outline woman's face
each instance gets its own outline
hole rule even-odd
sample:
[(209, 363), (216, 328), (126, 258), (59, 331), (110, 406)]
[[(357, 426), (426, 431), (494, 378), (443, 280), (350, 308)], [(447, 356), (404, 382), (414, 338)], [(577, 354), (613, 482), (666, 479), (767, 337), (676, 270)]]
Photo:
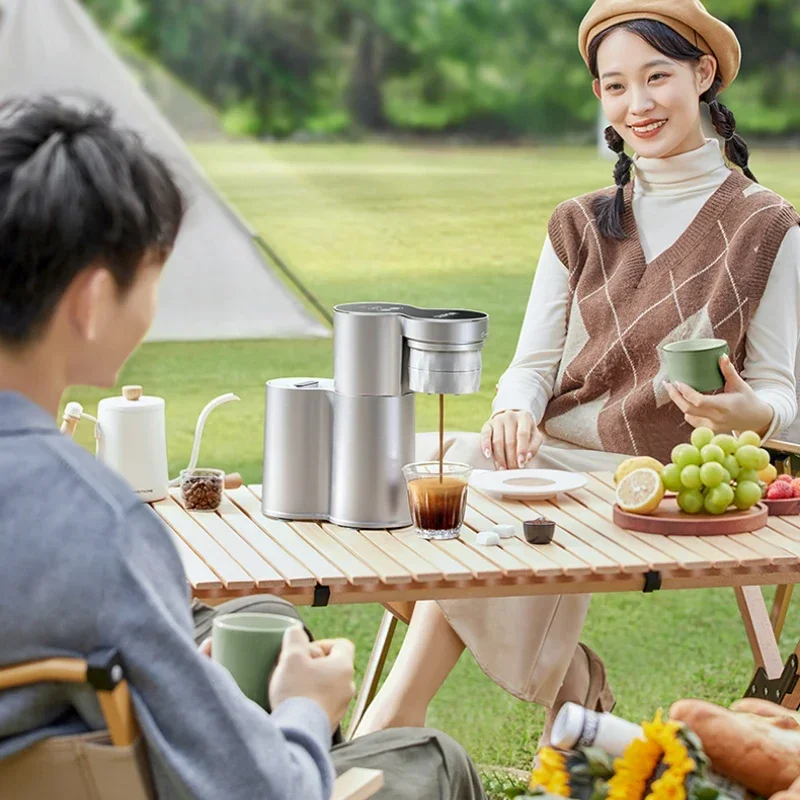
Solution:
[(601, 43), (598, 52), (598, 78), (594, 83), (594, 92), (601, 101), (604, 111), (612, 126), (635, 152), (644, 157), (663, 158), (696, 149), (704, 144), (701, 122), (699, 97), (712, 85), (717, 65), (712, 56), (703, 56), (699, 62), (676, 61), (664, 55), (632, 32), (622, 29), (613, 32)]

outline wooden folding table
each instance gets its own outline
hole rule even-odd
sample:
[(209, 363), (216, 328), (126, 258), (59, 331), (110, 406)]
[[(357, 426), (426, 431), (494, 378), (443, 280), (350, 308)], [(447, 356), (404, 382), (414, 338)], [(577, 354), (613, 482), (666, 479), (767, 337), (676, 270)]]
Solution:
[[(408, 622), (416, 600), (732, 587), (735, 591), (757, 669), (749, 692), (769, 696), (795, 708), (800, 705), (796, 655), (784, 666), (777, 645), (786, 612), (776, 605), (771, 622), (760, 585), (790, 586), (800, 580), (800, 518), (770, 518), (766, 527), (754, 533), (724, 536), (661, 536), (624, 530), (613, 523), (614, 494), (610, 474), (590, 474), (588, 487), (546, 502), (526, 503), (494, 498), (471, 489), (466, 520), (460, 539), (442, 542), (423, 541), (412, 529), (360, 531), (325, 523), (274, 520), (261, 515), (260, 485), (229, 490), (218, 512), (188, 512), (181, 504), (179, 491), (151, 507), (172, 533), (195, 596), (210, 603), (259, 592), (280, 595), (298, 605), (320, 606), (349, 603), (382, 603), (386, 609), (353, 716), (355, 725), (374, 695), (398, 619)], [(540, 512), (558, 525), (552, 545), (530, 546), (522, 537), (522, 520)], [(513, 524), (517, 536), (491, 548), (477, 545), (477, 533), (497, 523)]]

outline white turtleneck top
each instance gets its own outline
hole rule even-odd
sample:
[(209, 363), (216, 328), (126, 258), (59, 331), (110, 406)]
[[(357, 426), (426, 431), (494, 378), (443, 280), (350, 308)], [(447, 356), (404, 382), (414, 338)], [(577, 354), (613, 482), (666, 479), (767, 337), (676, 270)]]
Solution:
[[(800, 328), (800, 226), (795, 226), (785, 237), (772, 268), (764, 294), (746, 332), (746, 357), (742, 376), (758, 395), (773, 408), (774, 414), (766, 439), (791, 423), (797, 414), (795, 366)], [(568, 269), (558, 258), (548, 238), (540, 258), (514, 359), (500, 380), (493, 408), (494, 413), (509, 409), (526, 409), (532, 412), (537, 424), (541, 422), (550, 399), (563, 350), (567, 332)], [(633, 209), (644, 254), (648, 264), (674, 244), (713, 193), (720, 187), (729, 174), (717, 140), (707, 140), (706, 144), (694, 151), (663, 159), (634, 158), (635, 175)]]

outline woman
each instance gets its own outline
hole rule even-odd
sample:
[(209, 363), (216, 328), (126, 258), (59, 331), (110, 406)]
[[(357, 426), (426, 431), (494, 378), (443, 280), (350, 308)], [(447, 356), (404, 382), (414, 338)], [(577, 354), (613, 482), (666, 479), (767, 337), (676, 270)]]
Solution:
[[(515, 358), (500, 382), (491, 417), (479, 436), (462, 435), (447, 452), (447, 457), (485, 468), (558, 467), (573, 470), (611, 470), (628, 454), (668, 459), (672, 446), (689, 438), (692, 427), (706, 425), (718, 431), (756, 430), (765, 438), (793, 420), (797, 412), (794, 371), (800, 304), (800, 231), (797, 214), (787, 202), (757, 184), (750, 169), (748, 147), (736, 132), (734, 115), (716, 99), (738, 74), (741, 48), (732, 30), (709, 14), (698, 0), (596, 0), (580, 27), (580, 48), (611, 126), (606, 131), (607, 144), (619, 156), (614, 172), (616, 187), (566, 201), (555, 210), (536, 275)], [(567, 700), (606, 710), (614, 703), (601, 660), (578, 641), (590, 597), (568, 596), (418, 603), (396, 664), (359, 729), (359, 733), (396, 725), (423, 725), (427, 706), (466, 645), (489, 676), (517, 697), (542, 704), (549, 709), (544, 741), (556, 710)], [(700, 337), (726, 338), (731, 354), (719, 364), (726, 380), (723, 393), (704, 396), (683, 385), (669, 385), (658, 356), (660, 343)], [(728, 161), (743, 171), (728, 169), (717, 141), (704, 139), (700, 104), (706, 104)], [(632, 159), (624, 152), (626, 143), (636, 154)]]

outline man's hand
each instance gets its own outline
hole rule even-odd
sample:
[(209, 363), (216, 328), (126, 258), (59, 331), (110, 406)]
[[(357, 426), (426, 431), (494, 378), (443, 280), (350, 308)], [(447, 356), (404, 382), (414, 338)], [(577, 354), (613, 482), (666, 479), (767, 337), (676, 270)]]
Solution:
[(284, 635), (282, 650), (269, 687), (269, 699), (273, 709), (285, 700), (295, 697), (306, 697), (318, 703), (327, 714), (332, 733), (342, 720), (349, 704), (355, 693), (354, 672), (354, 646), (352, 642), (342, 639), (328, 640), (312, 643), (301, 626), (291, 626)]

